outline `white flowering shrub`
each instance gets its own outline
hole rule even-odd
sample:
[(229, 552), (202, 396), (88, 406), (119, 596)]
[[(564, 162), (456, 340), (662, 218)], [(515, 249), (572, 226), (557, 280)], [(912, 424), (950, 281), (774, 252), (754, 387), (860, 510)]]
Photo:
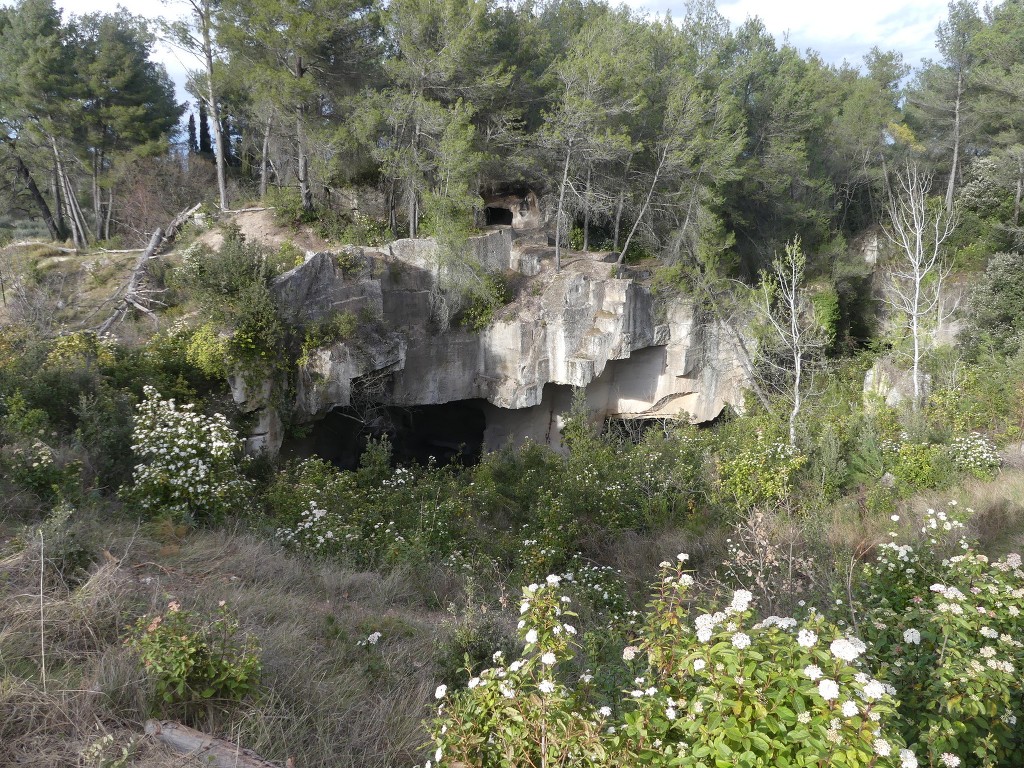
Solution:
[(524, 644), (523, 656), (510, 664), (496, 656), (497, 665), (472, 678), (465, 689), (449, 693), (444, 685), (437, 690), (441, 703), (430, 728), (435, 751), (427, 765), (538, 766), (742, 766), (757, 767), (834, 765), (915, 768), (918, 762), (894, 728), (893, 688), (873, 678), (864, 664), (865, 645), (812, 611), (805, 621), (774, 616), (758, 622), (753, 617), (751, 593), (738, 589), (725, 609), (691, 617), (688, 592), (693, 583), (682, 554), (674, 565), (665, 562), (638, 641), (624, 649), (621, 660), (639, 673), (617, 700), (593, 701), (589, 672), (570, 684), (567, 673), (577, 631), (560, 595), (560, 576), (525, 588), (519, 627)]
[(134, 418), (132, 449), (139, 461), (134, 468), (133, 485), (122, 492), (126, 498), (147, 514), (175, 516), (198, 521), (205, 521), (222, 518), (227, 512), (243, 510), (252, 485), (238, 472), (243, 444), (222, 414), (207, 416), (197, 412), (193, 404), (179, 405), (172, 399), (164, 401), (154, 388), (147, 386)]
[(991, 478), (1001, 465), (1001, 460), (995, 444), (985, 436), (978, 433), (972, 433), (952, 440), (947, 448), (949, 455), (957, 469), (970, 474), (981, 479)]
[(454, 493), (453, 474), (449, 469), (436, 467), (390, 468), (387, 453), (382, 457), (371, 455), (358, 473), (339, 473), (321, 462), (308, 461), (287, 469), (285, 482), (274, 485), (269, 495), (272, 508), (282, 524), (277, 528), (277, 538), (288, 547), (317, 555), (342, 557), (359, 566), (370, 568), (464, 559), (467, 528), (471, 520), (464, 496)]
[(758, 766), (803, 765), (895, 766), (913, 761), (890, 721), (896, 706), (891, 689), (871, 677), (861, 658), (866, 646), (812, 611), (804, 621), (774, 616), (755, 621), (750, 591), (736, 590), (729, 605), (717, 611), (690, 616), (688, 592), (694, 581), (681, 562), (662, 564), (661, 581), (648, 608), (648, 622), (640, 649), (646, 653), (650, 671), (629, 694), (631, 703), (614, 743), (631, 755), (633, 764), (705, 766), (730, 765)]
[(492, 657), (495, 665), (472, 677), (464, 689), (449, 693), (445, 684), (437, 687), (438, 713), (429, 727), (434, 751), (425, 766), (459, 765), (506, 766), (608, 766), (607, 746), (601, 734), (612, 711), (595, 707), (571, 687), (562, 684), (560, 671), (573, 656), (576, 632), (573, 613), (567, 610), (569, 599), (558, 592), (559, 576), (549, 576), (545, 582), (524, 587), (519, 631), (524, 647), (521, 657), (509, 663), (499, 652)]
[(1024, 630), (1024, 575), (1019, 554), (992, 562), (961, 537), (964, 518), (971, 512), (951, 503), (945, 510), (928, 510), (921, 528), (921, 544), (891, 542), (879, 548), (876, 562), (865, 566), (859, 579), (863, 635), (869, 642), (869, 655), (880, 677), (896, 688), (900, 702), (897, 724), (907, 742), (913, 744), (928, 766), (1024, 766), (1024, 735), (1017, 726), (1017, 718), (1024, 713), (1024, 694), (1020, 684), (1024, 661), (1024, 646), (1020, 639)]
[(5, 461), (0, 461), (0, 468), (6, 467), (12, 479), (32, 491), (45, 500), (56, 500), (73, 494), (79, 483), (82, 462), (61, 458), (50, 444), (38, 438), (33, 438), (30, 443), (24, 442), (11, 449)]
[(339, 555), (363, 567), (374, 567), (399, 564), (411, 557), (410, 542), (399, 530), (394, 520), (376, 519), (372, 522), (366, 514), (357, 514), (368, 510), (349, 509), (349, 515), (319, 507), (316, 501), (311, 501), (294, 525), (277, 529), (277, 537), (286, 546), (319, 555)]

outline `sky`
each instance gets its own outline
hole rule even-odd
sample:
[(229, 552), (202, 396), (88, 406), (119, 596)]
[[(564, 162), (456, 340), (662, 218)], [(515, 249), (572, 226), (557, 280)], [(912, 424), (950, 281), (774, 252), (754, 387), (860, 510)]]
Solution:
[[(785, 38), (801, 52), (814, 48), (829, 63), (840, 64), (845, 60), (860, 66), (864, 54), (876, 45), (883, 50), (894, 49), (904, 54), (905, 62), (916, 67), (922, 58), (937, 58), (934, 46), (936, 26), (946, 18), (948, 0), (846, 0), (717, 0), (718, 10), (736, 27), (752, 16), (760, 17), (768, 31), (779, 40)], [(97, 11), (111, 12), (120, 4), (136, 15), (172, 17), (180, 16), (186, 6), (181, 0), (56, 0), (66, 13), (81, 14)], [(199, 64), (187, 54), (163, 46), (156, 54), (176, 83), (179, 101), (187, 101), (189, 97), (183, 88), (187, 70), (197, 68)], [(629, 5), (659, 14), (669, 11), (678, 19), (684, 15), (685, 3), (681, 0), (625, 0)], [(1, 5), (11, 0), (0, 0)]]
[[(876, 45), (883, 50), (893, 49), (903, 53), (906, 63), (916, 67), (922, 58), (938, 58), (934, 46), (936, 28), (947, 16), (947, 0), (812, 0), (718, 0), (716, 4), (719, 11), (735, 28), (750, 17), (760, 17), (769, 33), (779, 40), (787, 36), (790, 43), (802, 52), (810, 48), (820, 53), (825, 61), (839, 65), (845, 60), (856, 65), (861, 65), (863, 55)], [(629, 5), (659, 13), (670, 10), (674, 18), (684, 16), (685, 3), (680, 0), (627, 0)]]

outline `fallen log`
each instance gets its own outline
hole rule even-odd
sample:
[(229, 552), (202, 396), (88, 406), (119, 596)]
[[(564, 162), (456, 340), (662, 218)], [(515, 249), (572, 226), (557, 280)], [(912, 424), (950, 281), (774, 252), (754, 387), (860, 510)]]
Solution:
[(251, 751), (229, 741), (212, 736), (172, 721), (148, 720), (145, 724), (145, 733), (149, 736), (153, 737), (180, 753), (197, 758), (203, 765), (208, 764), (217, 768), (280, 768), (279, 764), (268, 761)]
[(163, 230), (158, 228), (154, 232), (148, 245), (137, 261), (118, 305), (112, 313), (101, 325), (97, 332), (101, 334), (106, 333), (115, 323), (124, 318), (130, 308), (135, 308), (152, 317), (152, 311), (143, 304), (149, 300), (140, 293), (140, 286), (145, 275), (149, 260), (154, 256), (164, 239)]
[(76, 254), (80, 251), (74, 248), (70, 248), (56, 245), (52, 242), (34, 241), (18, 241), (18, 242), (7, 243), (7, 247), (18, 247), (41, 246), (45, 246), (52, 250), (64, 253)]
[(110, 300), (116, 302), (115, 308), (111, 314), (97, 329), (100, 334), (107, 332), (113, 325), (123, 319), (132, 308), (153, 318), (153, 313), (149, 306), (152, 303), (160, 304), (151, 297), (156, 291), (143, 291), (142, 282), (145, 277), (149, 261), (154, 258), (162, 247), (174, 241), (180, 229), (200, 209), (201, 203), (196, 205), (177, 214), (165, 230), (158, 228), (154, 231), (148, 245), (142, 252), (133, 269), (128, 282), (123, 289), (119, 289)]
[(201, 202), (188, 209), (181, 212), (174, 217), (166, 229), (165, 236), (165, 242), (170, 243), (174, 241), (177, 236), (180, 229), (201, 207)]

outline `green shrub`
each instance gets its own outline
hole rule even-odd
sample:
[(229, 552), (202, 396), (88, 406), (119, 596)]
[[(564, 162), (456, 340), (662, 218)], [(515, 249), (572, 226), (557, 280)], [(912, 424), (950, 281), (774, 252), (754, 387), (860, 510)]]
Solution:
[(229, 343), (217, 330), (212, 323), (204, 323), (194, 330), (188, 338), (185, 351), (186, 360), (206, 376), (212, 379), (223, 379), (227, 374), (226, 366), (228, 361)]
[(908, 766), (912, 757), (895, 727), (896, 703), (892, 691), (861, 668), (865, 645), (812, 611), (804, 621), (777, 617), (755, 622), (749, 592), (738, 590), (724, 609), (692, 617), (689, 590), (695, 580), (685, 569), (686, 555), (680, 555), (675, 564), (663, 563), (638, 641), (622, 650), (622, 661), (636, 676), (624, 694), (606, 702), (593, 700), (593, 675), (569, 676), (578, 631), (556, 575), (524, 588), (519, 627), (524, 652), (514, 662), (497, 652), (493, 666), (478, 673), (460, 690), (450, 692), (445, 684), (435, 691), (440, 705), (430, 727), (435, 760), (439, 765), (688, 766), (745, 766), (766, 768), (784, 765)]
[(960, 341), (968, 347), (975, 346), (984, 340), (990, 342), (998, 352), (1011, 355), (1022, 349), (1024, 341), (1024, 253), (996, 253), (989, 259), (984, 275), (973, 288), (967, 312), (968, 326)]
[(146, 675), (153, 683), (157, 697), (154, 712), (183, 712), (186, 717), (193, 717), (213, 707), (227, 708), (258, 692), (261, 666), (256, 645), (251, 638), (243, 638), (238, 621), (222, 600), (216, 614), (209, 618), (180, 607), (177, 601), (172, 600), (163, 613), (140, 617), (125, 643), (138, 655)]
[(459, 317), (459, 322), (464, 328), (474, 331), (481, 331), (488, 327), (493, 322), (495, 314), (512, 299), (508, 284), (503, 276), (494, 274), (485, 274), (482, 278), (478, 287), (471, 293), (469, 305), (462, 310)]
[(894, 457), (895, 461), (890, 471), (895, 477), (900, 491), (905, 494), (924, 489), (941, 489), (952, 481), (953, 469), (952, 463), (942, 445), (906, 442), (900, 445)]
[(279, 254), (256, 244), (247, 243), (240, 233), (227, 231), (222, 247), (213, 255), (199, 246), (192, 246), (183, 254), (181, 267), (176, 274), (177, 285), (193, 296), (210, 322), (198, 330), (199, 338), (193, 343), (193, 359), (209, 370), (215, 370), (222, 343), (218, 337), (223, 333), (230, 335), (223, 344), (227, 357), (226, 366), (241, 373), (249, 381), (260, 380), (286, 364), (279, 353), (285, 342), (285, 330), (269, 290), (270, 280), (292, 265), (284, 262)]
[[(869, 643), (868, 659), (879, 669), (879, 678), (894, 686), (900, 701), (898, 726), (908, 743), (916, 743), (924, 765), (997, 766), (1007, 768), (1024, 764), (1024, 740), (1016, 721), (1024, 709), (1024, 695), (1019, 684), (1019, 671), (1024, 665), (1024, 646), (1018, 640), (1024, 627), (1024, 576), (1019, 555), (1012, 554), (999, 561), (991, 561), (961, 537), (969, 512), (952, 502), (944, 509), (926, 511), (920, 535), (901, 543), (895, 530), (892, 542), (880, 546), (876, 562), (865, 565), (855, 581), (864, 639)], [(955, 763), (943, 755), (957, 757)]]
[[(386, 221), (376, 219), (356, 211), (353, 215), (351, 221), (345, 225), (337, 235), (331, 238), (340, 242), (348, 244), (378, 247), (385, 245), (393, 239), (391, 231)], [(322, 233), (326, 238), (327, 234)]]
[(317, 212), (313, 210), (307, 210), (302, 207), (301, 196), (298, 189), (291, 187), (269, 187), (263, 202), (269, 207), (274, 208), (274, 217), (282, 226), (295, 227), (301, 224), (315, 222), (317, 218)]
[(790, 495), (795, 474), (808, 460), (781, 438), (768, 438), (759, 432), (749, 444), (740, 444), (731, 450), (725, 449), (719, 452), (717, 464), (718, 469), (719, 493), (722, 498), (731, 502), (739, 509), (744, 510), (755, 506), (776, 504)]
[(309, 364), (310, 356), (318, 349), (337, 343), (349, 340), (353, 338), (359, 326), (359, 320), (353, 312), (342, 312), (330, 316), (307, 326), (298, 361), (300, 367)]

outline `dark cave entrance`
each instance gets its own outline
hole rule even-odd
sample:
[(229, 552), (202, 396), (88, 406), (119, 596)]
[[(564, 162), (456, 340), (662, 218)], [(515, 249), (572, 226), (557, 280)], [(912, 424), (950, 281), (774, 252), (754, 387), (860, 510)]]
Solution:
[(485, 225), (513, 225), (513, 214), (510, 208), (491, 206), (485, 207)]
[(296, 457), (316, 456), (330, 462), (340, 469), (356, 469), (370, 439), (387, 436), (391, 442), (393, 463), (400, 466), (415, 463), (425, 465), (432, 460), (437, 465), (456, 464), (471, 466), (479, 462), (483, 451), (485, 423), (483, 401), (467, 400), (444, 404), (408, 407), (382, 406), (369, 415), (357, 413), (353, 408), (336, 408), (312, 426), (305, 436), (286, 440), (281, 455)]

